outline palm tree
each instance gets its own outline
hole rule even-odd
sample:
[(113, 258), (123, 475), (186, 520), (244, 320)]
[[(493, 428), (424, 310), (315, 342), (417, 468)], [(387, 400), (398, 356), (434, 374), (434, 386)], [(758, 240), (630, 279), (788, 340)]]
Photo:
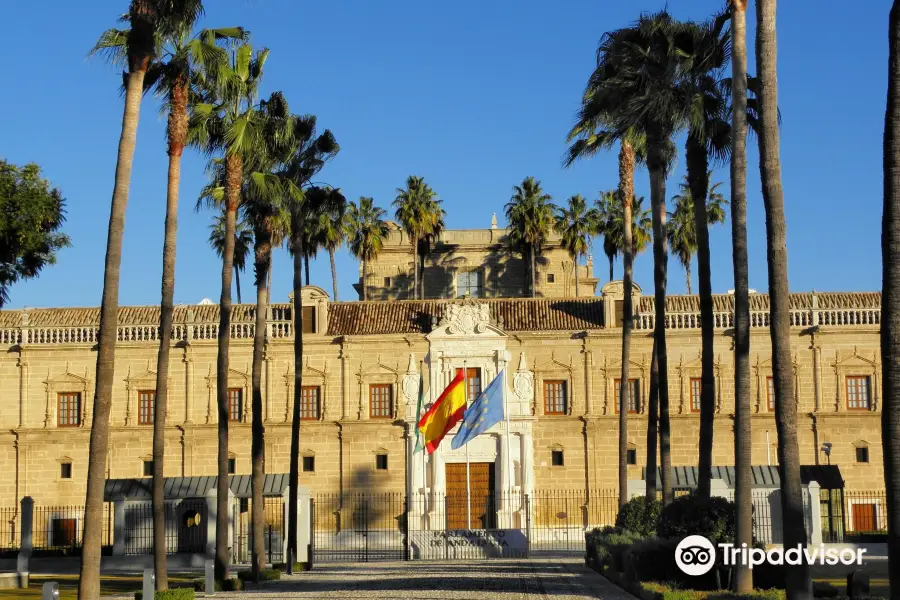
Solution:
[[(757, 0), (756, 10), (757, 16), (756, 62), (758, 70), (759, 90), (758, 94), (760, 131), (758, 137), (760, 174), (766, 216), (768, 277), (770, 304), (770, 335), (772, 343), (772, 360), (775, 395), (775, 409), (785, 548), (806, 544), (807, 538), (804, 525), (797, 425), (797, 406), (794, 397), (790, 340), (790, 305), (787, 264), (786, 229), (780, 158), (780, 137), (778, 128), (777, 51), (775, 9), (775, 0)], [(791, 599), (812, 598), (809, 566), (802, 561), (786, 573), (786, 589)]]
[[(254, 233), (251, 225), (246, 219), (238, 219), (235, 224), (233, 254), (233, 265), (238, 303), (241, 304), (240, 272), (244, 271), (247, 259), (254, 244)], [(224, 259), (225, 247), (225, 234), (227, 226), (227, 216), (223, 213), (214, 217), (214, 221), (210, 226), (209, 244), (213, 248), (220, 259)]]
[(529, 176), (524, 179), (520, 185), (514, 186), (514, 192), (505, 209), (508, 225), (508, 242), (512, 248), (528, 257), (530, 280), (529, 288), (531, 297), (536, 297), (536, 257), (540, 252), (554, 224), (553, 215), (555, 207), (551, 202), (552, 197), (544, 192), (538, 180)]
[(335, 189), (327, 186), (321, 190), (325, 196), (319, 216), (319, 238), (323, 247), (328, 251), (329, 255), (332, 278), (334, 300), (338, 301), (338, 289), (337, 272), (335, 262), (335, 252), (345, 241), (346, 231), (344, 227), (344, 223), (347, 210), (347, 201), (340, 189)]
[(290, 213), (290, 227), (289, 248), (293, 258), (293, 308), (295, 325), (294, 336), (294, 400), (291, 425), (291, 449), (289, 471), (289, 483), (288, 554), (287, 558), (288, 572), (292, 571), (293, 560), (297, 555), (299, 463), (300, 443), (300, 410), (302, 399), (303, 346), (302, 277), (306, 212), (306, 190), (310, 181), (340, 149), (332, 133), (327, 129), (320, 135), (316, 136), (316, 118), (310, 114), (294, 119), (292, 150), (279, 176), (286, 205)]
[[(749, 270), (746, 219), (746, 177), (747, 99), (746, 0), (732, 0), (732, 101), (731, 212), (734, 276), (734, 304), (735, 418), (735, 467), (736, 545), (745, 544), (748, 548), (752, 543), (752, 482), (750, 368), (750, 352)], [(739, 595), (753, 590), (752, 572), (747, 565), (741, 564), (735, 566), (735, 590)]]
[(233, 50), (230, 63), (205, 74), (202, 85), (198, 91), (201, 101), (194, 104), (191, 113), (189, 141), (208, 154), (222, 154), (224, 158), (223, 195), (224, 207), (224, 237), (221, 293), (219, 307), (217, 362), (218, 460), (215, 575), (218, 580), (226, 579), (229, 559), (227, 542), (229, 524), (227, 511), (228, 491), (228, 381), (231, 313), (232, 309), (231, 276), (234, 264), (236, 219), (244, 177), (245, 161), (252, 159), (263, 143), (261, 116), (255, 106), (268, 49), (255, 53), (249, 44), (243, 43)]
[(578, 258), (587, 255), (590, 247), (591, 237), (597, 233), (600, 227), (598, 211), (594, 208), (588, 208), (585, 198), (580, 194), (576, 194), (568, 199), (568, 208), (558, 207), (556, 212), (554, 229), (560, 234), (562, 245), (572, 258), (575, 283), (575, 297), (579, 296)]
[[(680, 185), (680, 193), (673, 197), (674, 210), (668, 213), (668, 240), (673, 252), (685, 270), (687, 293), (692, 295), (691, 274), (691, 263), (693, 256), (698, 250), (699, 229), (696, 224), (695, 217), (695, 205), (689, 184), (687, 180)], [(728, 203), (727, 199), (718, 189), (722, 184), (718, 182), (710, 186), (706, 196), (706, 217), (705, 224), (711, 225), (725, 221), (725, 207)], [(711, 175), (710, 171), (706, 176), (707, 182)]]
[[(624, 252), (624, 214), (623, 203), (618, 200), (618, 191), (601, 192), (594, 204), (599, 213), (600, 225), (600, 233), (603, 237), (603, 248), (610, 265), (610, 281), (614, 280), (614, 262), (616, 257)], [(635, 196), (632, 201), (632, 238), (633, 258), (648, 248), (652, 238), (652, 222), (649, 209), (643, 209), (644, 198)]]
[(413, 248), (413, 297), (424, 297), (424, 289), (420, 289), (419, 282), (419, 258), (420, 242), (428, 236), (433, 236), (442, 229), (444, 212), (440, 207), (441, 201), (422, 177), (410, 175), (407, 179), (406, 188), (396, 188), (397, 195), (393, 203), (396, 218), (403, 226)]
[(361, 285), (362, 289), (362, 301), (368, 301), (366, 277), (368, 270), (368, 262), (375, 259), (381, 251), (385, 240), (389, 234), (389, 230), (384, 218), (386, 211), (374, 205), (373, 199), (369, 197), (360, 197), (358, 204), (351, 201), (344, 223), (348, 245), (353, 255), (361, 261), (362, 265)]
[(887, 495), (888, 546), (891, 599), (900, 599), (900, 332), (900, 244), (900, 0), (895, 0), (890, 12), (889, 27), (889, 66), (887, 104), (883, 145), (884, 183), (884, 210), (882, 234), (883, 274), (882, 318), (881, 322), (882, 376), (882, 431), (885, 483)]
[(118, 291), (125, 218), (140, 109), (147, 71), (157, 58), (158, 47), (157, 40), (184, 29), (190, 29), (203, 10), (201, 0), (131, 0), (126, 18), (131, 27), (122, 40), (121, 30), (111, 29), (103, 33), (91, 52), (104, 54), (124, 70), (125, 100), (107, 237), (107, 249), (104, 268), (104, 280), (100, 314), (99, 337), (85, 504), (85, 515), (79, 583), (79, 597), (85, 599), (100, 598), (101, 530), (103, 497), (109, 438), (109, 418), (111, 407), (118, 319)]
[(418, 252), (420, 264), (419, 268), (421, 274), (419, 282), (420, 292), (420, 298), (425, 299), (425, 264), (426, 258), (435, 244), (438, 237), (445, 227), (444, 218), (446, 211), (440, 206), (443, 201), (435, 198), (430, 201), (426, 204), (426, 221), (430, 224), (429, 231), (418, 241)]

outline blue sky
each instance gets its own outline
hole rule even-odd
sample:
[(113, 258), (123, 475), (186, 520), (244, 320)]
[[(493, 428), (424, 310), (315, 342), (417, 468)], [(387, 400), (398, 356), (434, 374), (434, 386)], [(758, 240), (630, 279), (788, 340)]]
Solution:
[[(386, 209), (409, 174), (423, 175), (445, 201), (448, 228), (489, 227), (492, 211), (500, 215), (513, 185), (532, 174), (558, 202), (578, 192), (592, 198), (616, 185), (616, 154), (603, 155), (567, 170), (560, 167), (566, 134), (593, 63), (596, 44), (602, 33), (664, 6), (665, 1), (535, 0), (382, 1), (208, 0), (203, 26), (245, 25), (253, 34), (253, 44), (271, 48), (262, 93), (283, 89), (294, 112), (312, 113), (335, 134), (343, 150), (318, 179), (341, 188), (350, 199), (371, 195)], [(783, 165), (791, 290), (880, 290), (881, 150), (886, 84), (888, 0), (852, 2), (825, 0), (812, 12), (805, 3), (781, 2), (779, 9), (779, 75)], [(86, 3), (2, 3), (0, 19), (5, 23), (2, 50), (16, 65), (0, 99), (0, 156), (17, 163), (37, 161), (68, 199), (67, 231), (74, 242), (38, 279), (13, 286), (7, 308), (99, 305), (106, 232), (122, 106), (119, 75), (101, 60), (85, 58), (96, 37), (127, 8), (127, 0), (97, 0)], [(165, 124), (154, 98), (144, 100), (126, 226), (120, 303), (145, 305), (158, 303), (166, 183)], [(179, 304), (218, 298), (220, 266), (207, 241), (211, 213), (192, 210), (199, 190), (206, 180), (202, 157), (187, 151), (182, 168), (176, 299)], [(755, 138), (749, 141), (748, 200), (751, 288), (766, 291), (765, 230)], [(724, 292), (733, 286), (729, 222), (711, 231), (713, 291)], [(668, 7), (678, 18), (704, 18), (723, 5), (719, 0), (675, 0)], [(275, 260), (273, 301), (286, 301), (291, 284), (290, 261), (282, 249)], [(357, 264), (344, 249), (338, 257), (340, 299), (352, 299)], [(635, 280), (652, 294), (652, 256), (648, 251), (636, 260)], [(332, 292), (327, 253), (313, 264), (312, 281)], [(669, 293), (685, 292), (683, 270), (670, 258)], [(683, 174), (683, 152), (668, 185), (670, 199)], [(608, 267), (597, 243), (595, 274), (604, 282)], [(636, 176), (637, 194), (649, 197), (647, 174), (642, 169)], [(244, 302), (253, 300), (249, 271), (242, 277)], [(714, 179), (727, 182), (728, 166), (718, 167)], [(748, 15), (751, 53), (754, 15)]]

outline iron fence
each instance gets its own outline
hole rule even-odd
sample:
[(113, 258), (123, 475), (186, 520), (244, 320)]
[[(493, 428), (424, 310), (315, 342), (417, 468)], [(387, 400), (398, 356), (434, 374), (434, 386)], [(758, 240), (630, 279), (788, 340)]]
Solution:
[(17, 507), (0, 507), (0, 553), (6, 553), (18, 550), (20, 542), (19, 519), (19, 512)]
[(316, 560), (325, 562), (402, 560), (408, 558), (406, 534), (407, 497), (400, 493), (321, 494), (312, 499), (313, 529), (312, 541)]
[[(167, 554), (182, 553), (200, 553), (205, 551), (207, 508), (205, 498), (190, 498), (182, 500), (166, 502), (164, 506), (165, 522), (165, 537)], [(125, 507), (124, 542), (124, 550), (126, 555), (141, 555), (153, 553), (154, 544), (152, 503), (143, 502), (128, 502)]]
[[(285, 506), (283, 497), (265, 497), (264, 502), (264, 544), (266, 555), (266, 562), (273, 563), (284, 562), (284, 542), (286, 538), (284, 522)], [(252, 511), (252, 499), (248, 498), (235, 498), (233, 527), (234, 531), (233, 560), (234, 564), (247, 564), (251, 562), (253, 546)]]
[[(69, 554), (79, 552), (82, 544), (82, 537), (84, 526), (84, 506), (35, 506), (33, 516), (33, 548), (35, 552), (56, 552)], [(112, 545), (113, 521), (113, 512), (111, 503), (104, 503), (101, 527), (101, 545), (108, 548)]]
[(882, 541), (887, 532), (887, 516), (886, 511), (887, 503), (886, 492), (882, 490), (857, 491), (851, 490), (823, 490), (821, 501), (823, 525), (823, 539), (837, 542), (852, 541), (856, 542), (867, 541)]

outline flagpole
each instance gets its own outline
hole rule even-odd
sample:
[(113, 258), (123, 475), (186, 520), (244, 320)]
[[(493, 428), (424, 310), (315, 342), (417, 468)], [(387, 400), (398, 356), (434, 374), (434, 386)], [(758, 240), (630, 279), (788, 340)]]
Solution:
[[(426, 511), (426, 496), (425, 492), (428, 486), (427, 483), (427, 468), (426, 457), (427, 453), (423, 447), (421, 454), (422, 466), (422, 492), (420, 498), (420, 502), (422, 503), (423, 515)], [(424, 359), (420, 363), (420, 395), (424, 404)], [(418, 428), (418, 423), (417, 421), (416, 426), (417, 435), (421, 435)], [(417, 419), (421, 418), (420, 414)], [(430, 387), (431, 389), (431, 385), (429, 381)]]
[(506, 363), (504, 363), (502, 372), (503, 374), (502, 389), (504, 408), (506, 435), (506, 464), (502, 466), (507, 470), (507, 506), (508, 512), (511, 516), (511, 504), (512, 500), (511, 496), (514, 474), (511, 465), (510, 440), (510, 424), (508, 403), (507, 398), (506, 375)]
[[(470, 480), (470, 468), (468, 448), (468, 443), (465, 446), (466, 472), (466, 489), (467, 511), (467, 529), (471, 529), (471, 503)], [(468, 409), (468, 382), (467, 361), (464, 360), (464, 366), (463, 370), (464, 380), (464, 395), (466, 407)]]

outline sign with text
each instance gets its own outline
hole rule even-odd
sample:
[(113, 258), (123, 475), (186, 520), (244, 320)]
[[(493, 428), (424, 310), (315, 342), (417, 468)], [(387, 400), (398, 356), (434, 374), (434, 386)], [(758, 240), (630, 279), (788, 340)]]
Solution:
[(410, 559), (433, 559), (437, 560), (450, 559), (471, 559), (501, 557), (519, 558), (527, 556), (527, 538), (520, 529), (465, 529), (461, 530), (409, 531)]

